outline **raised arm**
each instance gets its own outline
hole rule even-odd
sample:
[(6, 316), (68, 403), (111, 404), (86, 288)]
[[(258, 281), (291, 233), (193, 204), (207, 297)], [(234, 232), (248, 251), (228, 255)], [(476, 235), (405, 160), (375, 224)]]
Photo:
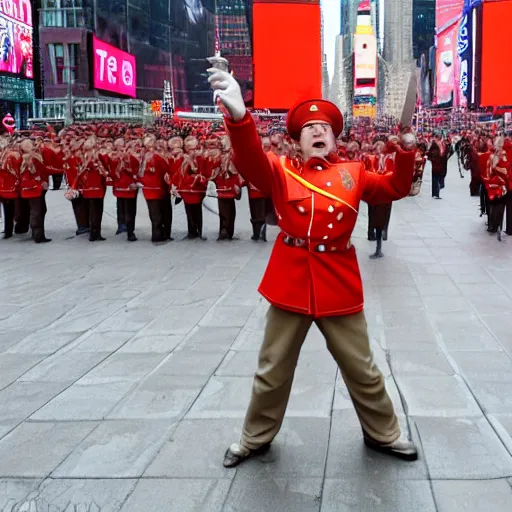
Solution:
[(402, 199), (408, 195), (411, 187), (414, 172), (415, 162), (415, 151), (403, 151), (397, 147), (393, 172), (386, 174), (380, 174), (364, 171), (365, 181), (363, 191), (362, 200), (370, 204), (382, 204)]

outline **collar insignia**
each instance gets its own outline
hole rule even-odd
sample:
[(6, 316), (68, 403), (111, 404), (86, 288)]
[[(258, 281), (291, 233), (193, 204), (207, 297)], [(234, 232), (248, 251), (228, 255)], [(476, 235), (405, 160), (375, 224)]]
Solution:
[(319, 109), (318, 108), (316, 105), (312, 105), (309, 110), (311, 112), (318, 112)]

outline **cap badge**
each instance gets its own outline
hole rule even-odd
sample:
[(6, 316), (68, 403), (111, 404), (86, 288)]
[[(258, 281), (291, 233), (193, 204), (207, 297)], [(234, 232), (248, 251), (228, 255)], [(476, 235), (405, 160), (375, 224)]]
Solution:
[(311, 112), (318, 112), (319, 109), (318, 108), (316, 105), (312, 105), (309, 110)]

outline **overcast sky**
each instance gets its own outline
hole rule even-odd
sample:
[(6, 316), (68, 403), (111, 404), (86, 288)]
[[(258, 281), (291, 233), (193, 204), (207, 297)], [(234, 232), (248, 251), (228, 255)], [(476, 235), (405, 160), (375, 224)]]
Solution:
[(340, 10), (341, 0), (321, 0), (324, 23), (324, 50), (327, 57), (327, 61), (330, 81), (332, 79), (334, 71), (335, 53), (335, 41), (336, 37), (340, 32)]

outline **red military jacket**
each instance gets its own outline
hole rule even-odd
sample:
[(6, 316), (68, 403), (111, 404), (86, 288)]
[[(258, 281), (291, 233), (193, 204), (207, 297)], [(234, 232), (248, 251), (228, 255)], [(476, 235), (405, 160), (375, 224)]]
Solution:
[(113, 193), (116, 198), (134, 198), (137, 194), (137, 190), (134, 186), (137, 182), (137, 177), (140, 165), (138, 158), (130, 152), (121, 159), (118, 155), (99, 154), (100, 158), (111, 180)]
[(17, 199), (20, 195), (20, 169), (22, 161), (21, 155), (18, 151), (7, 149), (3, 162), (0, 167), (0, 199)]
[[(238, 123), (226, 121), (234, 151), (234, 162), (241, 175), (273, 200), (281, 232), (275, 244), (259, 291), (272, 304), (283, 309), (315, 317), (347, 315), (359, 312), (363, 309), (363, 289), (355, 250), (350, 240), (357, 218), (360, 200), (375, 204), (386, 203), (403, 198), (409, 193), (414, 169), (415, 152), (397, 152), (395, 160), (395, 173), (381, 174), (366, 172), (361, 162), (329, 162), (324, 159), (312, 159), (300, 168), (293, 167), (290, 160), (263, 153), (253, 118), (248, 114)], [(320, 192), (312, 190), (292, 177), (287, 170), (309, 183)]]
[(163, 199), (168, 195), (169, 191), (165, 178), (166, 173), (168, 170), (168, 162), (163, 156), (155, 152), (146, 153), (143, 166), (141, 167), (139, 175), (139, 181), (143, 186), (143, 193), (146, 200), (158, 200)]
[(48, 175), (59, 174), (64, 174), (64, 154), (62, 150), (58, 151), (53, 147), (46, 143), (41, 146), (41, 154), (44, 162), (46, 166)]
[(196, 161), (186, 158), (184, 159), (178, 179), (178, 191), (185, 204), (198, 204), (202, 202), (206, 194), (207, 180), (203, 174), (199, 172), (199, 166), (201, 162), (201, 156), (194, 160)]
[(78, 175), (76, 181), (78, 185), (73, 187), (76, 189), (81, 190), (82, 194), (85, 199), (99, 199), (104, 198), (106, 191), (106, 173), (102, 168), (101, 164), (95, 158), (93, 152), (88, 155), (83, 155), (83, 166), (85, 166)]
[(227, 173), (218, 174), (214, 181), (217, 189), (217, 194), (218, 198), (223, 199), (233, 199), (239, 196), (242, 184), (241, 176), (237, 173), (233, 174), (226, 172)]
[(21, 197), (28, 199), (40, 197), (48, 188), (48, 174), (46, 166), (43, 161), (39, 152), (33, 151), (31, 155), (24, 155), (20, 171), (21, 185)]

